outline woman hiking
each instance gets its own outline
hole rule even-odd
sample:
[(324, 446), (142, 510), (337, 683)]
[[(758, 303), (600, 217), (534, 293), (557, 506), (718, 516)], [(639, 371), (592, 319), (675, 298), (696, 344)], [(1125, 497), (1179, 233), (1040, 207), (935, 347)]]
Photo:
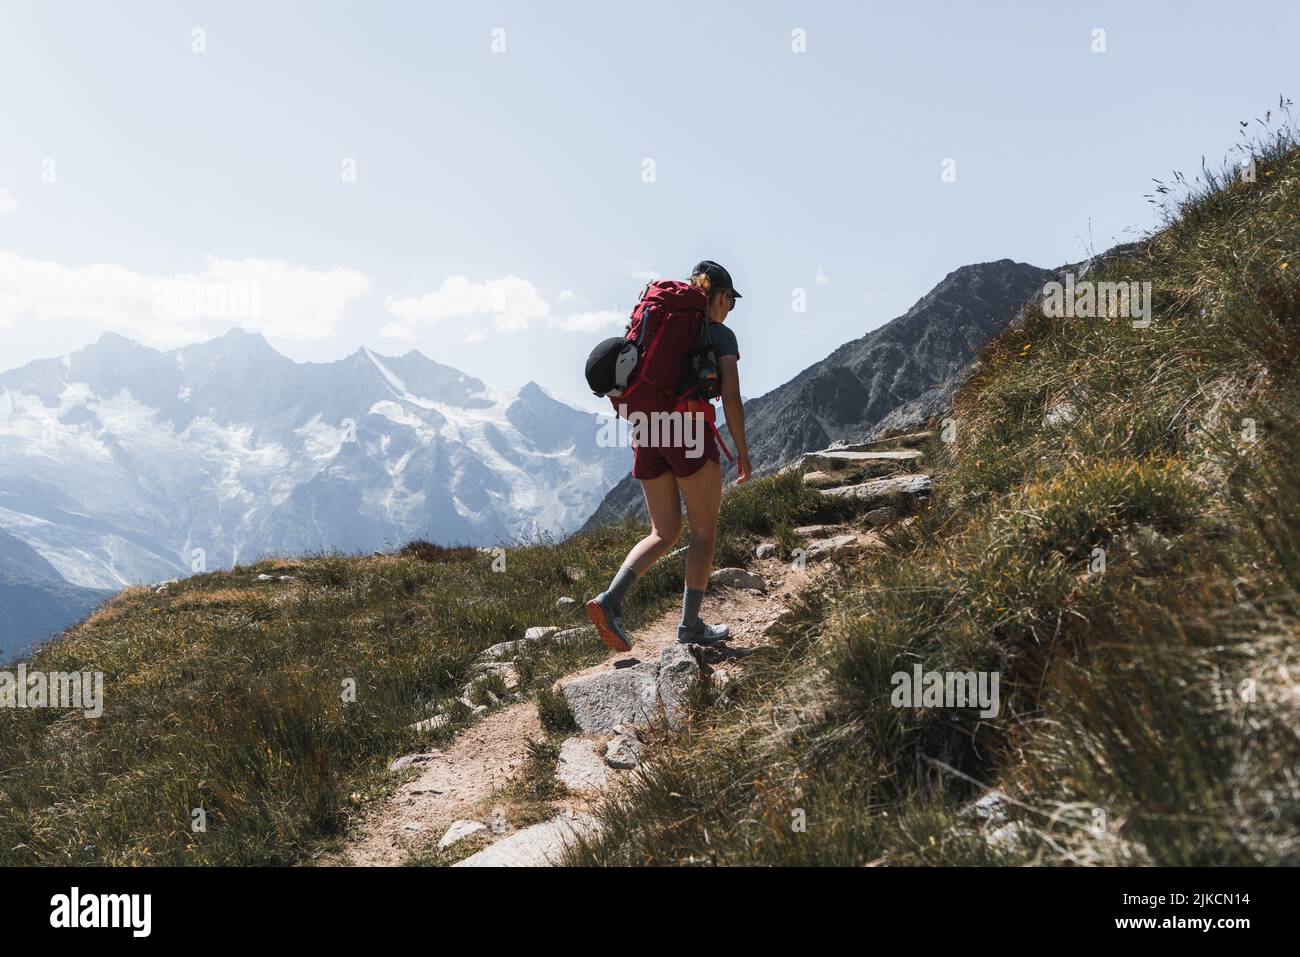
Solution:
[[(641, 483), (651, 523), (651, 532), (632, 548), (607, 589), (588, 602), (586, 609), (604, 644), (617, 651), (630, 651), (633, 642), (622, 626), (622, 602), (631, 586), (654, 562), (674, 548), (682, 529), (681, 507), (683, 498), (692, 533), (686, 559), (682, 616), (676, 639), (681, 643), (710, 644), (725, 640), (729, 634), (726, 625), (708, 625), (698, 616), (712, 567), (722, 491), (722, 477), (716, 431), (712, 426), (712, 406), (699, 397), (678, 401), (675, 411), (696, 415), (703, 447), (686, 448), (683, 442), (665, 446), (634, 443), (634, 475)], [(736, 447), (737, 485), (749, 481), (751, 470), (746, 443), (738, 370), (739, 351), (735, 335), (723, 324), (739, 298), (727, 269), (708, 259), (696, 265), (688, 282), (707, 295), (705, 318), (694, 353), (711, 359), (717, 374), (726, 421)], [(676, 394), (698, 394), (696, 368), (689, 362)]]

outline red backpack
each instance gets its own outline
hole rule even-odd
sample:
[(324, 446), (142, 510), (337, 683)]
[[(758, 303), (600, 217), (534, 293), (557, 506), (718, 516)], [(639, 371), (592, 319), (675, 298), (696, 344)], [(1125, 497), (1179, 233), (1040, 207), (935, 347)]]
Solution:
[(665, 280), (648, 283), (633, 313), (624, 339), (636, 345), (636, 362), (621, 396), (609, 395), (616, 413), (624, 417), (631, 411), (664, 411), (672, 409), (678, 398), (676, 393), (689, 357), (703, 327), (708, 300), (704, 291), (686, 282)]

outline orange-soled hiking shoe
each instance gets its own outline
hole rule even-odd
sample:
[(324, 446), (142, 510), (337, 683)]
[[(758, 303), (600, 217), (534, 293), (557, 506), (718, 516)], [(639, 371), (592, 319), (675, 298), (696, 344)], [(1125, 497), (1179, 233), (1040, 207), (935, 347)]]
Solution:
[(587, 602), (586, 609), (588, 616), (596, 628), (599, 636), (603, 643), (613, 650), (621, 652), (631, 651), (632, 642), (623, 628), (621, 616), (611, 611), (604, 602), (604, 593)]

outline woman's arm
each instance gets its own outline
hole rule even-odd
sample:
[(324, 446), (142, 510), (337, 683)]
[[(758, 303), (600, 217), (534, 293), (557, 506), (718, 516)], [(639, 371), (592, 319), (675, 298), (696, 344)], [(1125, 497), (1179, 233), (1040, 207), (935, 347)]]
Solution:
[(727, 355), (719, 358), (721, 394), (726, 422), (736, 448), (737, 484), (742, 484), (748, 481), (751, 475), (751, 467), (747, 450), (745, 434), (744, 413), (740, 390), (737, 356)]

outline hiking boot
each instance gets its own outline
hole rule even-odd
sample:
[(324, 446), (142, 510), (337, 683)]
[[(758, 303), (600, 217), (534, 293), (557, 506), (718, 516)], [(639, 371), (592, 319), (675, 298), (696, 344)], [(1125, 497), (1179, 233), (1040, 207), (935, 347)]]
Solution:
[(620, 613), (611, 609), (603, 592), (595, 598), (587, 602), (586, 609), (588, 616), (596, 628), (601, 641), (612, 650), (623, 652), (630, 651), (633, 643), (623, 627)]
[(702, 619), (697, 619), (693, 625), (679, 625), (677, 637), (678, 642), (684, 644), (692, 644), (707, 645), (725, 641), (729, 635), (729, 631), (726, 625), (715, 626), (704, 623)]

